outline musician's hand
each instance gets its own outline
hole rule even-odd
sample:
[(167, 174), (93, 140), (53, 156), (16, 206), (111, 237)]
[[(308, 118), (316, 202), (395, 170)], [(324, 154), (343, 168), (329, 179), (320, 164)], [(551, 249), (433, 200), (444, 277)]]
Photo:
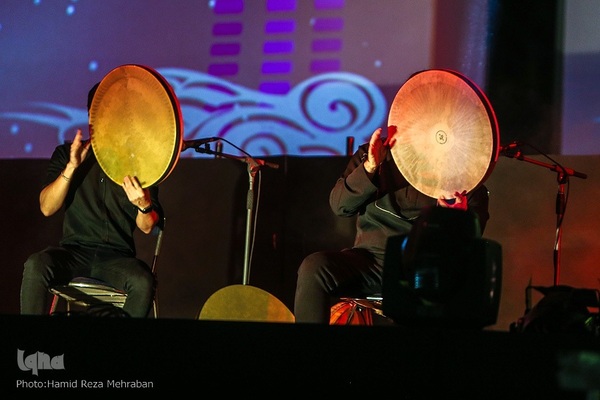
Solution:
[(467, 193), (465, 189), (462, 193), (456, 192), (454, 194), (453, 201), (446, 199), (442, 197), (438, 198), (437, 202), (438, 206), (457, 209), (466, 210), (468, 209), (468, 202), (466, 194)]
[(78, 167), (85, 159), (89, 150), (91, 143), (91, 141), (84, 142), (82, 139), (82, 134), (81, 129), (78, 129), (75, 136), (70, 148), (70, 157), (69, 162), (70, 166), (74, 169)]
[(379, 128), (374, 131), (370, 139), (368, 152), (368, 156), (364, 163), (364, 167), (367, 173), (372, 174), (376, 171), (379, 165), (385, 160), (388, 149), (394, 144), (394, 136), (398, 129), (394, 126), (388, 126), (388, 134), (384, 141), (381, 137), (382, 132), (382, 128)]
[(143, 189), (137, 178), (138, 177), (126, 175), (124, 179), (122, 186), (125, 191), (130, 202), (140, 209), (144, 209), (150, 207), (152, 203), (149, 191), (148, 189)]

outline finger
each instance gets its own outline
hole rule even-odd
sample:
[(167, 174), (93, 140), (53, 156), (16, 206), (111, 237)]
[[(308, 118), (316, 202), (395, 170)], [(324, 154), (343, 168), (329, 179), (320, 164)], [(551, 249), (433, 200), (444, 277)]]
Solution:
[(384, 142), (384, 146), (386, 147), (390, 147), (393, 143), (392, 142), (392, 138), (393, 140), (392, 136), (387, 136), (387, 137)]
[(379, 141), (380, 129), (374, 132), (369, 142), (369, 156), (373, 156), (373, 154), (377, 144), (378, 139)]
[(375, 132), (371, 135), (371, 139), (369, 141), (369, 145), (370, 143), (371, 147), (375, 144), (381, 135), (381, 128), (375, 129)]

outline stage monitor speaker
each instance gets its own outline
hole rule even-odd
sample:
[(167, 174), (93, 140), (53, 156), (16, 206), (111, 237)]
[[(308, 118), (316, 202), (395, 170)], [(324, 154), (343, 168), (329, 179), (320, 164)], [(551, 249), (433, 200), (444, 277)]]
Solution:
[(496, 323), (499, 309), (502, 275), (502, 251), (499, 243), (481, 237), (477, 217), (470, 211), (438, 207), (426, 207), (408, 235), (391, 236), (387, 243), (384, 265), (382, 295), (382, 312), (397, 324), (475, 329), (480, 329)]

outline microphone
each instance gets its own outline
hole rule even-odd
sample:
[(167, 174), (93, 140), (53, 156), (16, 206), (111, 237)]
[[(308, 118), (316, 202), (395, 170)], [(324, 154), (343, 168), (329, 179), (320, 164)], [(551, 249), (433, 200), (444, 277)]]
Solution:
[(500, 153), (504, 153), (510, 150), (512, 150), (520, 146), (522, 143), (518, 141), (514, 141), (505, 146), (501, 146), (500, 151)]
[(209, 138), (205, 138), (192, 140), (184, 141), (182, 151), (183, 151), (189, 148), (196, 148), (205, 144), (208, 143), (220, 140), (220, 138), (216, 137), (211, 137)]

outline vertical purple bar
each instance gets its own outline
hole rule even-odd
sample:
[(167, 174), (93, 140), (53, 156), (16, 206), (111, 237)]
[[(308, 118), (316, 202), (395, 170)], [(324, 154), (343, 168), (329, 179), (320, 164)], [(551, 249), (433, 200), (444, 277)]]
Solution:
[(215, 14), (237, 14), (242, 13), (244, 8), (244, 4), (243, 0), (215, 0), (215, 4), (213, 9)]
[(264, 93), (275, 94), (286, 94), (290, 91), (291, 87), (290, 82), (278, 82), (272, 81), (270, 82), (264, 82), (260, 84), (259, 90)]
[(344, 27), (344, 20), (340, 18), (316, 18), (313, 26), (313, 30), (317, 32), (331, 32), (342, 31)]
[(321, 10), (340, 9), (344, 8), (345, 4), (345, 0), (314, 0), (314, 8), (317, 10)]
[[(215, 76), (236, 76), (239, 72), (239, 63), (229, 61), (223, 63), (224, 57), (240, 56), (241, 52), (241, 42), (227, 42), (229, 43), (215, 42), (211, 44), (210, 51), (211, 61), (208, 66), (208, 73)], [(213, 38), (240, 36), (243, 30), (243, 24), (239, 21), (227, 21), (218, 21), (213, 25), (212, 30)], [(218, 16), (227, 16), (233, 14), (242, 14), (244, 9), (244, 0), (215, 0), (213, 10), (214, 14)]]
[(329, 59), (325, 60), (321, 59), (312, 60), (310, 67), (312, 73), (318, 74), (323, 73), (339, 71), (341, 70), (341, 61), (338, 59)]
[(317, 39), (312, 42), (311, 46), (312, 52), (337, 52), (341, 51), (342, 47), (342, 43), (341, 39), (334, 38), (332, 39)]
[(213, 25), (212, 34), (215, 36), (230, 36), (239, 35), (242, 33), (242, 29), (243, 25), (238, 22), (227, 22), (225, 23), (216, 23)]
[(270, 34), (276, 34), (291, 33), (295, 32), (295, 20), (275, 20), (273, 21), (268, 21), (265, 25), (265, 33)]
[(263, 45), (263, 54), (275, 54), (292, 53), (294, 50), (294, 42), (290, 40), (284, 41), (266, 41)]
[(345, 4), (345, 0), (313, 0), (315, 14), (313, 20), (312, 30), (316, 37), (311, 42), (311, 52), (320, 58), (313, 58), (310, 63), (310, 70), (311, 74), (316, 74), (339, 71), (342, 69), (341, 60), (338, 56), (334, 58), (322, 58), (324, 54), (329, 54), (335, 56), (342, 51), (343, 43), (342, 35), (344, 28), (344, 20), (342, 16), (338, 17), (331, 11), (343, 11)]
[(267, 0), (266, 9), (267, 7), (267, 12), (285, 12), (296, 11), (297, 5), (296, 0)]
[[(261, 83), (259, 89), (262, 92), (274, 94), (284, 94), (289, 92), (291, 85), (290, 81), (284, 81), (280, 80), (282, 75), (290, 75), (294, 68), (294, 61), (291, 57), (295, 49), (295, 44), (292, 40), (282, 41), (278, 41), (270, 40), (270, 36), (275, 35), (295, 33), (296, 27), (296, 21), (293, 19), (285, 19), (278, 18), (267, 20), (265, 24), (265, 33), (266, 37), (263, 46), (263, 54), (268, 55), (272, 57), (278, 55), (282, 58), (272, 59), (263, 61), (261, 70), (262, 74), (268, 80)], [(266, 0), (266, 5), (267, 13), (286, 13), (286, 18), (291, 13), (297, 11), (297, 0)], [(271, 76), (277, 75), (279, 80), (273, 81)]]

